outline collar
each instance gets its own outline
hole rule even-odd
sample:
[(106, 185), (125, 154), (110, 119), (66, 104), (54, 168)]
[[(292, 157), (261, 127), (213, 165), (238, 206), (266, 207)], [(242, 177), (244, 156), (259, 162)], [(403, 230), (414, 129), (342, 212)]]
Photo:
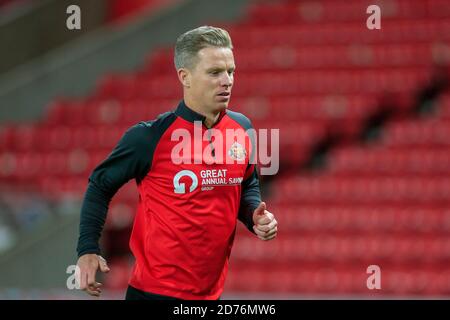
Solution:
[[(203, 124), (206, 119), (207, 118), (203, 115), (198, 113), (191, 109), (185, 104), (184, 100), (182, 100), (175, 111), (175, 114), (189, 122), (200, 121), (201, 121)], [(226, 110), (220, 112), (220, 114), (214, 126), (221, 120), (226, 113)]]
[(185, 103), (183, 99), (179, 104), (175, 112), (176, 115), (190, 122), (199, 121), (205, 122), (203, 121), (207, 118), (206, 117), (190, 109)]

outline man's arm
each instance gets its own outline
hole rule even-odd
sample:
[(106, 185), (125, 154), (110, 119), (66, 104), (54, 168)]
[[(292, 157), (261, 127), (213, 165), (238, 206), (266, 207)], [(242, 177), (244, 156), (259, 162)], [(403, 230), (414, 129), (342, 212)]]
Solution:
[(141, 123), (130, 128), (124, 135), (110, 155), (93, 172), (90, 176), (81, 211), (79, 236), (77, 248), (78, 256), (79, 279), (80, 289), (87, 291), (90, 295), (97, 296), (101, 294), (101, 283), (95, 281), (95, 276), (98, 269), (103, 272), (109, 271), (106, 261), (100, 255), (99, 241), (105, 222), (110, 201), (115, 194), (125, 183), (134, 178), (138, 182), (144, 178), (150, 169), (152, 153), (150, 123)]
[(151, 135), (149, 131), (149, 124), (143, 123), (139, 123), (128, 130), (124, 135), (110, 155), (94, 170), (89, 179), (89, 183), (85, 195), (81, 211), (80, 224), (80, 231), (77, 248), (78, 256), (88, 253), (100, 254), (100, 250), (98, 242), (105, 222), (110, 201), (117, 191), (126, 183), (132, 179), (136, 179), (138, 182), (143, 179), (150, 169), (151, 157), (149, 145), (151, 142)]
[(251, 232), (255, 233), (253, 227), (254, 226), (253, 217), (254, 210), (258, 207), (261, 201), (260, 190), (260, 184), (255, 163), (256, 155), (254, 151), (256, 148), (256, 136), (251, 122), (247, 117), (240, 113), (231, 111), (229, 110), (227, 113), (229, 117), (236, 121), (246, 132), (250, 140), (251, 148), (249, 156), (249, 163), (246, 169), (243, 181), (240, 202), (240, 206), (238, 214), (238, 218)]
[(261, 201), (260, 188), (259, 180), (257, 172), (255, 165), (250, 165), (248, 171), (248, 177), (243, 177), (245, 178), (242, 184), (242, 190), (238, 218), (251, 232), (255, 233), (253, 228), (254, 224), (253, 217), (254, 210), (258, 207)]

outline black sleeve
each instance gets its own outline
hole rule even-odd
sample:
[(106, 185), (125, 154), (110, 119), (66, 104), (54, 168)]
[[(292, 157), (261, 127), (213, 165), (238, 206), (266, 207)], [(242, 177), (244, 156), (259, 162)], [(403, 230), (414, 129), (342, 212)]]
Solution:
[(151, 145), (154, 143), (150, 130), (151, 126), (151, 122), (142, 122), (127, 130), (117, 145), (107, 159), (102, 162), (93, 172), (89, 178), (89, 183), (84, 198), (81, 210), (78, 245), (77, 246), (78, 256), (89, 253), (94, 253), (99, 254), (100, 250), (98, 242), (105, 222), (110, 201), (117, 191), (126, 183), (131, 179), (135, 179), (139, 183), (147, 174), (150, 169), (154, 147)]
[(246, 226), (248, 230), (254, 233), (253, 226), (254, 226), (253, 219), (253, 214), (254, 210), (258, 207), (261, 201), (260, 188), (259, 180), (257, 172), (256, 166), (250, 166), (254, 169), (252, 173), (242, 184), (242, 189), (238, 219)]
[[(254, 234), (253, 225), (254, 227), (253, 218), (253, 212), (259, 205), (261, 201), (259, 177), (258, 177), (256, 164), (256, 155), (253, 151), (249, 156), (249, 163), (245, 177), (246, 177), (242, 184), (242, 189), (240, 201), (240, 206), (238, 214), (238, 219)], [(249, 135), (250, 141), (253, 147), (252, 150), (256, 150), (256, 138), (251, 121), (247, 117), (240, 113), (231, 111), (227, 111), (228, 116), (236, 121), (247, 133)]]

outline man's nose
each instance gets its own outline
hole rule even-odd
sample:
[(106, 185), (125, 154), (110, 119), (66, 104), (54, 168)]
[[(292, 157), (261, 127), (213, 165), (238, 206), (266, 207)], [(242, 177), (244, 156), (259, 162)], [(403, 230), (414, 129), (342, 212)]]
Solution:
[(231, 86), (233, 83), (232, 75), (231, 77), (228, 73), (224, 73), (224, 76), (222, 76), (221, 81), (221, 85), (224, 86)]

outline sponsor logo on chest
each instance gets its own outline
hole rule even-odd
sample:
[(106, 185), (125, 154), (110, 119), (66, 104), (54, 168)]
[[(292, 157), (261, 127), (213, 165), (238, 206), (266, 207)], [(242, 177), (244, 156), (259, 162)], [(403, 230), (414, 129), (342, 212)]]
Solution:
[(189, 177), (192, 181), (189, 189), (189, 193), (193, 192), (198, 187), (199, 183), (202, 191), (209, 191), (214, 189), (214, 187), (219, 187), (228, 186), (239, 185), (243, 182), (243, 177), (232, 177), (228, 176), (228, 169), (207, 169), (200, 171), (200, 177), (197, 176), (193, 171), (189, 170), (181, 170), (175, 175), (173, 179), (174, 193), (179, 194), (183, 194), (187, 193), (186, 187), (186, 183), (179, 181), (184, 177)]

